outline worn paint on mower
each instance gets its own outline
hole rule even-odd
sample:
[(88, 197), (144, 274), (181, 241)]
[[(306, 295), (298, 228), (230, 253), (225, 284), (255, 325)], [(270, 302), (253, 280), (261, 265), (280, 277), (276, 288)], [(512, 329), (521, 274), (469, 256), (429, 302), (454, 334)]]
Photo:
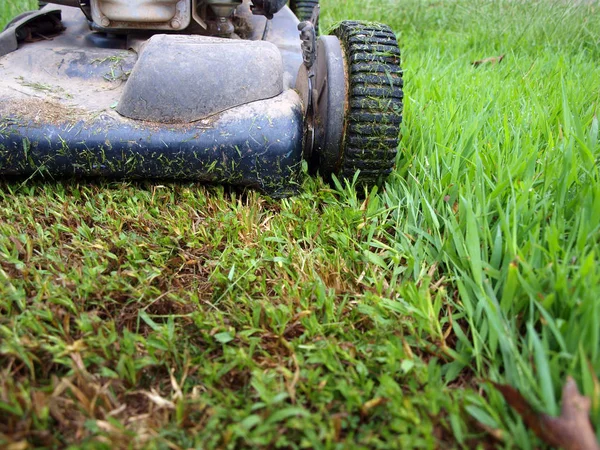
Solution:
[[(0, 36), (0, 175), (79, 176), (185, 179), (250, 186), (277, 198), (297, 193), (303, 157), (327, 178), (333, 174), (350, 178), (360, 170), (359, 180), (370, 185), (381, 180), (393, 169), (402, 111), (402, 78), (396, 37), (383, 25), (344, 22), (334, 30), (334, 36), (315, 37), (318, 6), (312, 19), (301, 23), (283, 0), (236, 0), (96, 0), (86, 1), (64, 0), (16, 18)], [(306, 16), (307, 6), (301, 1), (291, 6)]]

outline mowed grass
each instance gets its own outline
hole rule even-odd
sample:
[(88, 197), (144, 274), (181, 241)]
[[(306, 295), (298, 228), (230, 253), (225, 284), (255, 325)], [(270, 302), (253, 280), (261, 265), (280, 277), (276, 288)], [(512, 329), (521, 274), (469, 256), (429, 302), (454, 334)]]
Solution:
[[(330, 186), (307, 176), (300, 196), (276, 202), (259, 194), (188, 183), (73, 181), (3, 181), (0, 185), (0, 445), (60, 447), (71, 444), (92, 448), (273, 448), (439, 448), (464, 447), (538, 448), (542, 445), (492, 387), (490, 380), (515, 386), (540, 411), (558, 415), (562, 385), (569, 374), (592, 401), (591, 422), (600, 430), (600, 268), (600, 206), (598, 101), (600, 96), (600, 7), (596, 3), (556, 1), (323, 1), (322, 29), (347, 18), (386, 22), (399, 34), (405, 71), (405, 121), (397, 170), (382, 189), (360, 196), (351, 185)], [(0, 5), (2, 23), (26, 2)], [(473, 61), (505, 55), (501, 63), (472, 66)]]

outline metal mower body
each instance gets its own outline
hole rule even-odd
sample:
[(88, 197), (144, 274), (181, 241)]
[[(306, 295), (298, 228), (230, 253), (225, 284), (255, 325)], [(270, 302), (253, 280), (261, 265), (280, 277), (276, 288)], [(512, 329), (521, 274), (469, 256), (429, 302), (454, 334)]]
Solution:
[[(128, 178), (188, 179), (254, 187), (276, 198), (297, 193), (303, 157), (319, 166), (319, 127), (336, 130), (327, 159), (335, 174), (336, 158), (342, 161), (349, 85), (344, 78), (343, 50), (320, 56), (320, 69), (310, 64), (316, 62), (317, 45), (299, 37), (298, 18), (279, 0), (238, 3), (232, 0), (202, 4), (192, 1), (154, 1), (94, 0), (84, 8), (52, 4), (15, 20), (0, 36), (0, 175), (41, 176), (94, 176)], [(335, 97), (337, 104), (324, 105), (311, 81), (328, 77), (327, 59), (336, 69), (336, 85), (327, 87), (328, 98)], [(391, 150), (395, 156), (399, 121), (395, 121), (395, 145)], [(327, 109), (338, 108), (329, 123)]]

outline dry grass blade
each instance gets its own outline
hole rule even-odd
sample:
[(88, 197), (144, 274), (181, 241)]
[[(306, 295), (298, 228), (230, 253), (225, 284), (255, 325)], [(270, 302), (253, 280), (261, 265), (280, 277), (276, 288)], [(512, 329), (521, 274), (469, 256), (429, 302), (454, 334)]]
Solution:
[(483, 64), (489, 64), (494, 65), (499, 63), (505, 58), (504, 54), (498, 56), (485, 58), (480, 60), (473, 61), (472, 64), (473, 66), (478, 67)]

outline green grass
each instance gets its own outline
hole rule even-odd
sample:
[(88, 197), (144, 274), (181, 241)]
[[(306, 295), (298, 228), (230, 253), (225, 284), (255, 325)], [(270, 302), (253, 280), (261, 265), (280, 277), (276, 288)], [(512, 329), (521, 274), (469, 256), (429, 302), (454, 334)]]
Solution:
[(0, 4), (0, 30), (4, 28), (5, 24), (17, 15), (22, 12), (35, 9), (38, 2), (31, 0), (7, 0)]
[[(71, 444), (91, 447), (210, 448), (271, 447), (308, 448), (513, 447), (529, 449), (542, 446), (489, 383), (489, 379), (517, 387), (539, 411), (559, 413), (561, 387), (569, 373), (592, 402), (592, 423), (600, 430), (600, 206), (598, 101), (600, 96), (600, 6), (583, 2), (462, 0), (448, 1), (350, 1), (322, 3), (322, 30), (345, 18), (383, 21), (399, 33), (405, 68), (405, 121), (397, 169), (383, 189), (361, 197), (349, 186), (330, 187), (308, 176), (299, 197), (274, 202), (255, 192), (237, 193), (224, 188), (189, 184), (90, 182), (1, 182), (0, 187), (0, 441), (50, 447)], [(0, 5), (0, 24), (25, 2)], [(505, 54), (503, 62), (473, 68), (472, 61)]]

